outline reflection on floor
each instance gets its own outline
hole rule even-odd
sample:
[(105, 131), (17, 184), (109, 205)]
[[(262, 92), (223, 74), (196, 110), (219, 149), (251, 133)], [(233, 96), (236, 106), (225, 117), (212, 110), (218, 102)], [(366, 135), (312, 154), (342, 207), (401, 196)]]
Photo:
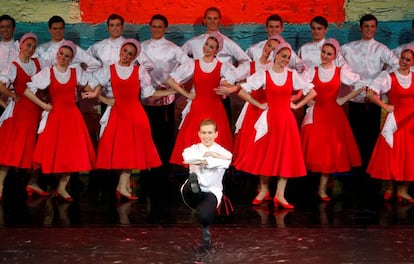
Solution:
[[(248, 263), (260, 261), (264, 263), (337, 263), (342, 262), (365, 263), (379, 260), (383, 263), (404, 263), (414, 261), (414, 257), (409, 248), (413, 246), (413, 232), (414, 216), (411, 204), (400, 204), (395, 200), (386, 203), (381, 199), (382, 189), (381, 182), (357, 175), (335, 175), (331, 193), (333, 202), (321, 203), (315, 194), (318, 184), (318, 175), (289, 180), (286, 197), (297, 207), (293, 210), (275, 209), (272, 203), (252, 207), (251, 202), (254, 197), (258, 181), (257, 177), (230, 170), (225, 179), (225, 193), (234, 206), (234, 211), (228, 216), (224, 214), (217, 215), (212, 229), (213, 237), (213, 250), (200, 252), (196, 247), (200, 232), (193, 213), (180, 201), (179, 187), (186, 177), (185, 172), (178, 170), (175, 176), (151, 177), (134, 174), (133, 179), (138, 183), (134, 190), (139, 197), (139, 201), (125, 201), (117, 203), (114, 191), (118, 177), (112, 172), (73, 175), (70, 184), (70, 192), (76, 200), (71, 203), (60, 202), (54, 197), (27, 199), (24, 189), (27, 179), (26, 174), (16, 172), (6, 178), (4, 197), (0, 208), (0, 255), (6, 260), (19, 264), (28, 259), (32, 263), (42, 260), (42, 263), (56, 263), (58, 255), (66, 259), (92, 260), (104, 263), (144, 263), (194, 263), (199, 260), (205, 263)], [(53, 176), (41, 176), (40, 181), (42, 188), (52, 191), (56, 183)], [(274, 190), (276, 180), (272, 178), (270, 187)], [(63, 250), (62, 255), (52, 250)]]

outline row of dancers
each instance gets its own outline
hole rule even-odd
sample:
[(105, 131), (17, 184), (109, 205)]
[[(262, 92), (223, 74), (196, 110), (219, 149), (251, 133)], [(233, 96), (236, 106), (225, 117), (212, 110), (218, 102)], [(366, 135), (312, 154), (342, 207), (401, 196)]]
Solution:
[[(180, 48), (163, 37), (169, 23), (163, 15), (155, 15), (150, 22), (152, 39), (140, 43), (134, 39), (122, 38), (124, 19), (116, 13), (108, 17), (107, 26), (111, 37), (95, 44), (85, 51), (63, 37), (65, 22), (56, 15), (48, 22), (53, 41), (37, 46), (37, 36), (30, 32), (20, 38), (18, 58), (3, 71), (0, 88), (1, 92), (12, 99), (6, 109), (0, 131), (7, 140), (2, 153), (0, 179), (3, 183), (8, 168), (40, 169), (43, 173), (60, 175), (56, 195), (67, 201), (73, 200), (66, 188), (71, 173), (96, 168), (118, 170), (120, 175), (116, 193), (119, 198), (138, 199), (130, 191), (129, 178), (133, 169), (143, 170), (158, 167), (165, 171), (169, 163), (183, 165), (183, 149), (199, 141), (198, 132), (200, 122), (206, 118), (215, 119), (218, 131), (217, 143), (233, 152), (234, 168), (260, 176), (260, 191), (252, 203), (259, 204), (269, 198), (268, 181), (271, 176), (279, 176), (273, 203), (284, 208), (294, 208), (284, 197), (287, 180), (292, 177), (305, 176), (307, 170), (322, 173), (318, 194), (325, 201), (331, 200), (325, 191), (329, 174), (348, 170), (355, 166), (367, 167), (370, 155), (369, 145), (374, 145), (379, 131), (379, 107), (367, 102), (366, 97), (390, 112), (386, 128), (392, 127), (394, 139), (404, 127), (410, 128), (410, 116), (395, 110), (395, 104), (409, 102), (398, 97), (407, 97), (411, 87), (412, 46), (403, 47), (399, 61), (385, 45), (373, 40), (378, 21), (373, 15), (365, 15), (360, 19), (361, 40), (340, 46), (336, 40), (323, 38), (322, 42), (310, 43), (316, 47), (320, 45), (319, 64), (291, 70), (292, 58), (297, 57), (289, 44), (278, 33), (272, 33), (268, 39), (249, 49), (248, 54), (261, 46), (261, 55), (253, 63), (250, 58), (240, 60), (237, 69), (226, 58), (247, 55), (239, 48), (234, 52), (236, 44), (218, 31), (221, 15), (220, 10), (214, 7), (206, 10), (204, 16), (207, 32), (188, 41)], [(400, 200), (414, 201), (408, 193), (409, 169), (407, 158), (390, 157), (396, 153), (410, 153), (400, 149), (411, 146), (407, 141), (394, 140), (375, 151), (368, 171), (373, 177), (401, 182), (397, 193)], [(97, 157), (75, 99), (77, 86), (83, 86), (82, 99), (97, 98), (108, 106), (103, 114)], [(236, 93), (247, 102), (236, 125), (236, 134), (234, 146), (230, 123), (221, 99)], [(188, 98), (176, 140), (174, 140), (174, 98), (177, 93)], [(300, 108), (310, 103), (300, 133), (291, 109)], [(379, 100), (376, 95), (390, 92), (397, 83), (404, 88), (399, 95), (389, 96), (392, 107)], [(327, 26), (321, 16), (310, 22), (312, 31), (326, 31)], [(266, 28), (283, 28), (283, 22), (274, 14), (266, 23)], [(26, 187), (27, 192), (47, 195), (35, 182)], [(349, 104), (351, 127), (340, 105), (352, 99)], [(353, 88), (345, 96), (337, 97), (342, 83)], [(304, 46), (299, 53), (303, 58), (312, 53)], [(192, 89), (186, 89), (181, 85), (192, 78)], [(38, 90), (49, 89), (50, 98), (44, 97)], [(388, 65), (393, 73), (382, 73), (383, 66)], [(76, 63), (88, 65), (86, 72)], [(390, 188), (386, 192), (387, 198), (394, 194)], [(15, 92), (6, 88), (14, 86)], [(300, 92), (292, 96), (294, 90)]]

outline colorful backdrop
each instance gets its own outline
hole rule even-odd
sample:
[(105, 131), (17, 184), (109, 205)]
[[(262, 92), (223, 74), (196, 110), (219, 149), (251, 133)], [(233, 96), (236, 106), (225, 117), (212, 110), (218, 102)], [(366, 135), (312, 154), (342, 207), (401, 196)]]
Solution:
[(391, 48), (409, 41), (413, 38), (411, 31), (411, 21), (414, 17), (414, 0), (396, 0), (392, 1), (372, 0), (260, 0), (253, 1), (249, 0), (230, 1), (218, 0), (205, 1), (201, 0), (161, 0), (155, 1), (139, 0), (0, 0), (0, 13), (12, 15), (18, 21), (16, 33), (16, 38), (20, 37), (24, 32), (32, 31), (38, 34), (41, 43), (49, 40), (49, 34), (47, 28), (47, 21), (53, 15), (61, 15), (67, 23), (65, 38), (73, 40), (85, 49), (95, 42), (107, 37), (105, 21), (109, 13), (118, 13), (126, 18), (127, 24), (125, 33), (126, 37), (134, 37), (140, 40), (148, 39), (150, 35), (147, 24), (151, 16), (157, 12), (167, 16), (171, 25), (167, 32), (167, 37), (179, 45), (193, 36), (204, 32), (204, 28), (201, 23), (204, 10), (209, 6), (216, 6), (220, 8), (223, 14), (223, 26), (221, 31), (231, 37), (244, 49), (256, 42), (267, 37), (263, 25), (267, 16), (274, 13), (280, 14), (286, 22), (284, 30), (282, 34), (296, 49), (311, 37), (308, 25), (309, 20), (316, 15), (323, 15), (329, 20), (328, 36), (336, 37), (342, 44), (360, 37), (357, 22), (362, 14), (369, 13), (375, 14), (380, 21), (376, 38)]

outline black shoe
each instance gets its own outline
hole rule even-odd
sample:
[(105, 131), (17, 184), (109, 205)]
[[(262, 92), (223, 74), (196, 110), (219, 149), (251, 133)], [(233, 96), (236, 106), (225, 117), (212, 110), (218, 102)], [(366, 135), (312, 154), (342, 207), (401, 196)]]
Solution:
[(189, 176), (188, 181), (190, 185), (191, 189), (193, 193), (199, 193), (200, 191), (200, 187), (198, 182), (198, 178), (196, 173), (190, 173)]

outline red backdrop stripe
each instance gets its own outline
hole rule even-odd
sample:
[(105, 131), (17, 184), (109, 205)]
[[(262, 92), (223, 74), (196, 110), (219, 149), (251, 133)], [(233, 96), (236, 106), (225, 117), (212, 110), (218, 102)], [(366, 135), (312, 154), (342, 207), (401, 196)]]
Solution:
[(218, 0), (214, 1), (196, 0), (191, 1), (185, 0), (158, 0), (154, 1), (140, 0), (118, 0), (114, 1), (102, 0), (81, 0), (80, 5), (82, 21), (88, 23), (99, 23), (104, 22), (111, 13), (117, 13), (121, 15), (125, 18), (127, 23), (139, 24), (148, 23), (152, 15), (158, 13), (165, 15), (171, 24), (198, 24), (202, 22), (202, 16), (204, 11), (207, 7), (214, 6), (219, 7), (223, 15), (222, 20), (223, 24), (264, 23), (266, 19), (270, 14), (277, 13), (288, 23), (308, 23), (315, 15), (321, 15), (327, 18), (330, 23), (339, 23), (344, 22), (345, 17), (344, 0), (287, 0), (283, 1), (277, 0), (259, 0), (223, 1)]

